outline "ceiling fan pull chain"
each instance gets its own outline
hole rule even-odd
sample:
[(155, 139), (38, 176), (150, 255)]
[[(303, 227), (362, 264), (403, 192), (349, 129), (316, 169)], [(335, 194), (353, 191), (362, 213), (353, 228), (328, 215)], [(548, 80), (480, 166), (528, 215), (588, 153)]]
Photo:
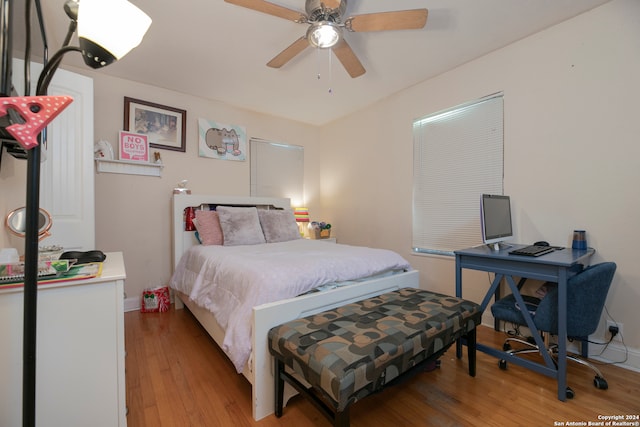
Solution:
[(328, 53), (329, 59), (329, 86), (328, 93), (331, 94), (333, 93), (332, 88), (332, 49), (326, 49)]

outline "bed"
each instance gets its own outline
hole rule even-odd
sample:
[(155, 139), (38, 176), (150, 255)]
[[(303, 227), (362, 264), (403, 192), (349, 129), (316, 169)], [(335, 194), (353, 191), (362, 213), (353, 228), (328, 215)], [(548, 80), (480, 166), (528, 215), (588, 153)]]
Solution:
[[(206, 256), (208, 251), (221, 258), (219, 251), (230, 249), (235, 252), (247, 249), (247, 259), (253, 259), (267, 245), (272, 255), (281, 250), (301, 252), (311, 248), (314, 254), (311, 258), (325, 259), (324, 251), (330, 248), (351, 252), (352, 248), (357, 252), (358, 248), (326, 242), (301, 239), (291, 242), (277, 242), (247, 246), (242, 245), (217, 248), (201, 245), (194, 231), (185, 231), (185, 209), (189, 207), (209, 206), (228, 207), (258, 207), (258, 211), (290, 209), (290, 199), (177, 194), (173, 198), (172, 208), (173, 258), (174, 273), (170, 284), (173, 292), (176, 310), (186, 306), (203, 327), (232, 361), (237, 371), (242, 373), (252, 385), (252, 403), (253, 419), (259, 420), (274, 412), (273, 368), (272, 359), (268, 352), (267, 336), (269, 329), (282, 323), (405, 287), (419, 287), (417, 271), (410, 268), (402, 268), (395, 272), (386, 271), (370, 275), (365, 279), (347, 280), (348, 285), (330, 285), (321, 292), (307, 291), (308, 287), (313, 289), (318, 283), (306, 283), (296, 284), (295, 295), (282, 298), (279, 291), (274, 291), (274, 302), (252, 294), (253, 300), (241, 302), (249, 307), (239, 306), (232, 311), (237, 314), (241, 312), (248, 331), (248, 358), (245, 354), (238, 356), (229, 350), (229, 325), (236, 322), (221, 317), (221, 312), (213, 313), (210, 309), (221, 308), (214, 303), (220, 296), (201, 283), (207, 278), (196, 277), (185, 271), (185, 266), (197, 262), (198, 258)], [(291, 262), (297, 263), (302, 271), (309, 271), (315, 267), (302, 263), (307, 261), (292, 258)], [(295, 394), (292, 388), (286, 392), (287, 397)], [(247, 261), (242, 269), (251, 272)], [(332, 276), (327, 280), (333, 283), (336, 278)], [(290, 256), (279, 256), (275, 258), (286, 259)], [(337, 274), (341, 274), (340, 268), (336, 267)], [(324, 269), (333, 273), (335, 268), (329, 269)], [(274, 272), (279, 268), (273, 265)], [(301, 280), (307, 275), (302, 273)], [(238, 277), (238, 282), (245, 280)]]

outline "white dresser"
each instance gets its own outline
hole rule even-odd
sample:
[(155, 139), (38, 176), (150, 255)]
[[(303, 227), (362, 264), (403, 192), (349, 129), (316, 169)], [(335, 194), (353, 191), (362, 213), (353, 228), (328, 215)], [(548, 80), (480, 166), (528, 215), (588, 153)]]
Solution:
[[(107, 253), (101, 277), (39, 286), (38, 297), (36, 380), (36, 426), (41, 427), (126, 426), (125, 362), (124, 333), (124, 282), (126, 275), (122, 252)], [(18, 426), (22, 424), (23, 305), (23, 288), (0, 289), (0, 426)]]

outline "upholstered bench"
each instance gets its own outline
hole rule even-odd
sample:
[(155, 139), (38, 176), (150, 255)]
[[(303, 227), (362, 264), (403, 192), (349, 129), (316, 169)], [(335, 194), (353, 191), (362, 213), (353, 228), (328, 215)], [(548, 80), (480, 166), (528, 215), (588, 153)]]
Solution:
[[(269, 332), (269, 349), (275, 360), (275, 412), (277, 417), (282, 416), (284, 384), (285, 380), (308, 398), (338, 427), (349, 426), (349, 405), (381, 389), (393, 380), (410, 371), (415, 371), (436, 360), (457, 340), (464, 337), (467, 342), (469, 375), (475, 376), (476, 327), (481, 321), (480, 305), (462, 299), (413, 288), (406, 288), (292, 321), (273, 328)], [(307, 387), (291, 373), (285, 370), (285, 365), (312, 387)]]

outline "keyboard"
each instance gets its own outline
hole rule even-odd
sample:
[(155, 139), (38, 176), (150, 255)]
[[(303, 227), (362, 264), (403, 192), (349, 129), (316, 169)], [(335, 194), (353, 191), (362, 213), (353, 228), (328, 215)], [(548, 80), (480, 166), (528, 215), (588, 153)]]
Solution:
[(515, 255), (530, 256), (537, 257), (554, 251), (556, 249), (552, 246), (547, 246), (531, 245), (522, 248), (516, 249), (509, 251), (509, 254)]

